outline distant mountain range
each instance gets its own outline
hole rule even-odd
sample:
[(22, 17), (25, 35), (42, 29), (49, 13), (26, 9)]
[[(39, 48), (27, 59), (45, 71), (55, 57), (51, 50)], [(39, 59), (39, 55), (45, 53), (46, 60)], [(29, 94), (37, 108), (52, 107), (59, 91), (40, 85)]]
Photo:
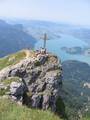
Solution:
[(23, 25), (27, 32), (28, 33), (32, 34), (35, 38), (40, 39), (41, 36), (45, 31), (48, 35), (50, 40), (51, 39), (55, 39), (60, 38), (60, 34), (65, 34), (70, 35), (76, 38), (78, 38), (90, 44), (90, 27), (81, 26), (69, 24), (63, 23), (57, 23), (45, 21), (33, 20), (19, 20), (15, 19), (17, 20), (8, 20), (9, 23), (15, 24), (19, 23)]
[(33, 48), (35, 43), (36, 43), (36, 39), (32, 37), (33, 36), (25, 32), (22, 25), (21, 24), (11, 25), (2, 20), (0, 20), (0, 57), (2, 57), (8, 54), (13, 53), (19, 50), (26, 48)]

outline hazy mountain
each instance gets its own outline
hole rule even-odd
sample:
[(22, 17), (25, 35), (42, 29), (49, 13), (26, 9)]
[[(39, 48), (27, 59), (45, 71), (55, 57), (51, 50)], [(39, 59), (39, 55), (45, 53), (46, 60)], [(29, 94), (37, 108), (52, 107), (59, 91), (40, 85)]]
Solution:
[(6, 55), (17, 51), (24, 48), (33, 48), (36, 41), (35, 38), (34, 38), (29, 34), (25, 32), (22, 25), (20, 24), (15, 25), (11, 25), (2, 20), (0, 20), (0, 57), (2, 57)]
[(8, 20), (8, 22), (13, 24), (22, 23), (27, 32), (28, 33), (32, 34), (35, 38), (40, 39), (41, 35), (45, 32), (47, 32), (49, 37), (49, 39), (53, 39), (60, 38), (60, 34), (67, 34), (72, 36), (76, 38), (78, 38), (85, 41), (86, 42), (90, 44), (90, 27), (87, 28), (87, 26), (83, 26), (75, 25), (64, 23), (57, 23), (45, 21), (33, 20), (19, 20), (15, 19), (17, 20)]
[(62, 28), (62, 32), (65, 34), (68, 34), (73, 36), (74, 37), (82, 40), (88, 43), (89, 43), (90, 46), (90, 28), (76, 27), (77, 28), (73, 27), (72, 29), (65, 29), (63, 30)]

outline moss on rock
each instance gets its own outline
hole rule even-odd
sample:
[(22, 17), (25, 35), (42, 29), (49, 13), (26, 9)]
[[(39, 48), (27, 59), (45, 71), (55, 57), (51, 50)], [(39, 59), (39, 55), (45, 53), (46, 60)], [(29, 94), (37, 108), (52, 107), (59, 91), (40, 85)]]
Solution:
[(9, 85), (13, 82), (20, 82), (20, 78), (18, 77), (9, 77), (9, 78), (2, 81), (1, 83), (5, 85)]

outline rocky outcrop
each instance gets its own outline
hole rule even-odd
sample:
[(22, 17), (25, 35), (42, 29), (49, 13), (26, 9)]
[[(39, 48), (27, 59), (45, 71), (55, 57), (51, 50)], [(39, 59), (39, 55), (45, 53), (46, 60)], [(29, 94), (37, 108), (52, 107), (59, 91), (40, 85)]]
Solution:
[[(18, 63), (12, 66), (7, 67), (0, 71), (0, 83), (3, 87), (5, 84), (5, 88), (7, 85), (8, 93), (8, 94), (12, 100), (19, 102), (20, 102), (23, 104), (25, 104), (34, 108), (40, 108), (45, 110), (49, 108), (51, 108), (52, 111), (55, 111), (56, 109), (56, 102), (59, 96), (59, 91), (61, 87), (62, 83), (62, 70), (60, 62), (57, 57), (49, 53), (47, 54), (37, 54), (37, 52), (35, 57), (29, 57), (22, 60)], [(0, 89), (1, 89), (1, 85), (0, 84)], [(17, 78), (19, 79), (14, 79)]]

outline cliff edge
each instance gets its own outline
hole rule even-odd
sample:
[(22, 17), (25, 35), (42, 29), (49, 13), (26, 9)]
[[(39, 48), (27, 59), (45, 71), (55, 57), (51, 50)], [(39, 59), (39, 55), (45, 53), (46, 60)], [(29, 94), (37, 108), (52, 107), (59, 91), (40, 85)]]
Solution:
[[(62, 85), (62, 69), (61, 64), (57, 57), (57, 56), (54, 55), (50, 53), (44, 53), (40, 51), (24, 50), (18, 53), (6, 57), (1, 59), (0, 62), (0, 96), (3, 97), (8, 97), (14, 101), (20, 104), (25, 104), (33, 108), (40, 108), (44, 110), (51, 108), (52, 111), (56, 111), (56, 102), (59, 97), (59, 92)], [(2, 63), (4, 63), (4, 66), (2, 66)]]

